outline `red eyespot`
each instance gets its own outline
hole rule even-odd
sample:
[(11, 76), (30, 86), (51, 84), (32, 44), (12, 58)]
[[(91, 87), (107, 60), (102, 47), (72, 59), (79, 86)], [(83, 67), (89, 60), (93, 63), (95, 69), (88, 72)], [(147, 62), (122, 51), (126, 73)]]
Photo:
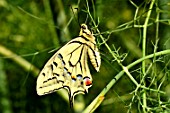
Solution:
[(88, 86), (92, 85), (92, 80), (91, 82), (90, 78), (86, 77), (87, 78), (84, 78), (85, 85)]

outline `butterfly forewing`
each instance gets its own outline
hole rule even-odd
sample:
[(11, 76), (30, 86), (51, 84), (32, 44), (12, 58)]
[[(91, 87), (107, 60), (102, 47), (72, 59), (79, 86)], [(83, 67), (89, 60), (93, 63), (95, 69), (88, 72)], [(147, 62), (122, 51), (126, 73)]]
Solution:
[(89, 57), (92, 64), (97, 71), (99, 71), (100, 65), (101, 64), (100, 57), (97, 46), (96, 45), (95, 38), (88, 29), (86, 25), (82, 23), (80, 33), (78, 37), (70, 41), (64, 46), (55, 53), (45, 65), (41, 72), (40, 73), (37, 79), (37, 87), (36, 87), (38, 96), (39, 95), (43, 95), (51, 93), (56, 91), (62, 88), (64, 88), (68, 90), (70, 100), (73, 105), (74, 97), (76, 94), (88, 92), (88, 88), (92, 86), (92, 79), (88, 65), (87, 59)]

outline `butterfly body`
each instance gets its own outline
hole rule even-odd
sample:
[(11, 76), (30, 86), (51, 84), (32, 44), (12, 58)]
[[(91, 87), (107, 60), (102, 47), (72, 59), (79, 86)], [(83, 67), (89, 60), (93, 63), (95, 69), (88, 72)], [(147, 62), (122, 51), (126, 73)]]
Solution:
[(36, 87), (38, 96), (39, 95), (43, 95), (47, 94), (52, 93), (62, 88), (64, 88), (68, 90), (70, 101), (73, 105), (74, 97), (75, 95), (81, 93), (83, 94), (88, 92), (88, 88), (92, 86), (92, 78), (88, 65), (88, 56), (93, 66), (96, 70), (97, 71), (99, 71), (100, 66), (101, 62), (99, 53), (98, 49), (96, 45), (95, 38), (88, 29), (86, 24), (82, 24), (81, 27), (79, 36), (74, 39), (70, 41), (56, 52), (45, 65), (44, 67), (40, 73), (37, 79), (37, 87)]

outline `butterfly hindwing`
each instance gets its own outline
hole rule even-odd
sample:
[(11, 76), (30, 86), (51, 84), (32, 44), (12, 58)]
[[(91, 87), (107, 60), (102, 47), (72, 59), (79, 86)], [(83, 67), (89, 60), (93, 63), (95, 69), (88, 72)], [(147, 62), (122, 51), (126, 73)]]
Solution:
[(37, 79), (37, 91), (38, 95), (43, 95), (51, 93), (56, 91), (62, 88), (64, 88), (68, 90), (71, 105), (72, 103), (73, 105), (74, 97), (76, 94), (88, 92), (88, 88), (92, 86), (92, 79), (88, 65), (88, 57), (89, 57), (92, 64), (97, 71), (99, 71), (100, 63), (101, 65), (100, 57), (97, 46), (96, 45), (95, 38), (88, 29), (86, 25), (82, 23), (80, 33), (78, 37), (70, 41), (56, 52), (45, 65), (41, 72), (40, 73)]

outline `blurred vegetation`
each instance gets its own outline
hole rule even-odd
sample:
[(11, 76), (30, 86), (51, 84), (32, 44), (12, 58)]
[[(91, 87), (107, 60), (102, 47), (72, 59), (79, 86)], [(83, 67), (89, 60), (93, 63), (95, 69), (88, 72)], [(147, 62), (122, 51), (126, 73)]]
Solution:
[[(52, 113), (61, 112), (65, 113), (72, 112), (82, 112), (106, 86), (112, 80), (114, 80), (114, 84), (108, 86), (112, 87), (103, 96), (103, 101), (97, 108), (95, 112), (99, 113), (120, 112), (124, 113), (129, 112), (135, 113), (140, 112), (170, 112), (170, 78), (170, 52), (163, 53), (164, 50), (170, 50), (170, 0), (121, 0), (66, 0), (0, 0), (0, 56), (0, 113)], [(55, 53), (57, 49), (64, 45), (68, 41), (79, 35), (79, 24), (86, 23), (93, 32), (94, 34), (101, 53), (102, 61), (100, 72), (98, 73), (90, 66), (93, 77), (93, 86), (89, 89), (89, 93), (85, 95), (77, 96), (74, 109), (70, 109), (65, 93), (55, 93), (43, 96), (38, 96), (36, 92), (36, 80), (39, 71), (50, 57)], [(130, 69), (119, 77), (120, 79), (114, 79), (122, 70), (126, 71), (124, 67), (125, 67), (131, 64), (135, 61), (150, 54), (154, 55), (146, 60), (138, 62), (137, 65), (133, 65)], [(157, 53), (161, 51), (161, 55)]]

